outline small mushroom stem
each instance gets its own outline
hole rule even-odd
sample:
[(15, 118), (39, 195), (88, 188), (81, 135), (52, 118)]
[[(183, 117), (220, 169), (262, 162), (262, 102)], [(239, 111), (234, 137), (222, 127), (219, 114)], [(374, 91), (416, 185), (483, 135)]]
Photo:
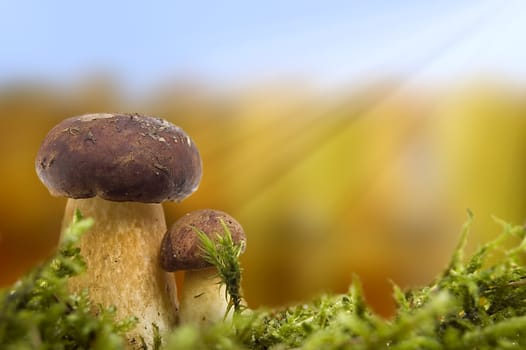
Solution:
[[(220, 284), (221, 279), (217, 275), (217, 271), (215, 267), (196, 270), (189, 270), (185, 271), (184, 283), (181, 292), (179, 316), (179, 320), (181, 324), (185, 324), (208, 325), (224, 319), (228, 305), (225, 286), (224, 284)], [(231, 310), (227, 316), (227, 319), (233, 315)]]
[(177, 304), (175, 280), (172, 275), (163, 271), (159, 264), (159, 249), (162, 238), (166, 230), (166, 226), (163, 208), (160, 204), (152, 204), (108, 201), (97, 197), (86, 199), (68, 199), (65, 212), (63, 227), (68, 226), (77, 208), (86, 217), (94, 218), (94, 227), (81, 238), (80, 247), (81, 253), (87, 264), (87, 272), (71, 279), (68, 286), (72, 292), (79, 292), (85, 288), (89, 288), (89, 294), (96, 312), (99, 303), (105, 308), (115, 304), (117, 320), (132, 316), (138, 317), (138, 324), (127, 336), (130, 348), (141, 348), (141, 336), (149, 347), (153, 347), (153, 335), (152, 322), (158, 326), (161, 333), (170, 329), (175, 323)]

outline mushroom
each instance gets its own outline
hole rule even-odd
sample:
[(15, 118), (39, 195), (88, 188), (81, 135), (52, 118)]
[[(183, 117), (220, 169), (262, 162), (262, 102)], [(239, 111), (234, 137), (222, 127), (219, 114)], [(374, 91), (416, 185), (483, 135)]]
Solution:
[(177, 306), (176, 288), (174, 278), (159, 267), (159, 247), (166, 228), (165, 219), (161, 201), (181, 201), (196, 190), (201, 178), (201, 159), (195, 144), (182, 129), (162, 119), (135, 114), (88, 114), (63, 120), (48, 133), (39, 150), (36, 160), (36, 170), (39, 177), (52, 195), (68, 197), (63, 222), (63, 228), (71, 221), (76, 209), (95, 220), (94, 227), (81, 238), (80, 249), (88, 267), (86, 273), (71, 279), (68, 286), (74, 293), (88, 288), (93, 305), (116, 306), (116, 316), (120, 318), (134, 316), (138, 317), (138, 324), (128, 335), (128, 340), (132, 346), (141, 346), (140, 336), (149, 345), (153, 344), (152, 322), (156, 324), (161, 332), (168, 330), (175, 322)]
[(181, 324), (189, 324), (208, 325), (231, 315), (226, 315), (228, 307), (225, 286), (221, 282), (217, 273), (217, 269), (204, 259), (201, 244), (196, 229), (204, 233), (213, 241), (217, 241), (218, 235), (224, 235), (225, 230), (223, 224), (227, 227), (231, 234), (234, 244), (241, 244), (243, 253), (246, 243), (246, 239), (244, 231), (240, 224), (229, 215), (221, 211), (209, 209), (191, 211), (174, 223), (164, 237), (161, 244), (161, 266), (167, 271), (185, 270), (184, 284), (181, 291), (180, 300), (179, 320)]

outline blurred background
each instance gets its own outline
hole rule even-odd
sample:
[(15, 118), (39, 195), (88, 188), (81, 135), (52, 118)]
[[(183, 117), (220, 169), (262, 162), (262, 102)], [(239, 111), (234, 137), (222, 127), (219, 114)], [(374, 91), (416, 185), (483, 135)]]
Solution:
[(79, 3), (60, 1), (41, 2), (26, 0), (0, 4), (0, 285), (7, 285), (54, 252), (66, 199), (51, 197), (34, 172), (34, 157), (47, 130), (66, 117), (93, 112), (138, 112), (163, 117), (183, 127), (194, 139), (203, 157), (204, 176), (199, 190), (184, 202), (165, 204), (168, 225), (190, 210), (208, 207), (227, 211), (239, 220), (248, 234), (248, 248), (242, 259), (245, 296), (250, 307), (285, 305), (300, 302), (322, 292), (346, 292), (353, 273), (360, 275), (370, 304), (380, 313), (388, 316), (392, 311), (391, 280), (405, 287), (428, 283), (444, 268), (455, 245), (468, 207), (475, 213), (471, 248), (500, 231), (491, 215), (522, 225), (526, 217), (526, 21), (526, 3), (519, 1), (319, 1), (211, 2), (156, 1), (151, 4), (119, 1)]

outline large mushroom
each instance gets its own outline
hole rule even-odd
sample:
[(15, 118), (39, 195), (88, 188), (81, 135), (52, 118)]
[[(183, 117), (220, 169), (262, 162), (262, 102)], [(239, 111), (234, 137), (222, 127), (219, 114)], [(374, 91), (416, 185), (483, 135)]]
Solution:
[(52, 195), (68, 197), (63, 224), (68, 225), (77, 209), (85, 216), (92, 217), (95, 222), (94, 227), (81, 238), (80, 248), (88, 266), (87, 273), (71, 279), (69, 288), (76, 293), (87, 287), (94, 305), (100, 304), (105, 307), (116, 305), (118, 318), (134, 315), (138, 318), (138, 324), (128, 336), (128, 340), (132, 346), (140, 346), (140, 335), (149, 346), (153, 344), (153, 323), (157, 325), (162, 333), (174, 325), (177, 307), (176, 286), (173, 278), (159, 267), (159, 252), (161, 240), (166, 230), (164, 212), (160, 203), (164, 201), (181, 201), (196, 190), (201, 178), (201, 159), (197, 148), (189, 136), (180, 128), (162, 119), (135, 114), (89, 114), (67, 119), (58, 124), (48, 133), (39, 150), (36, 160), (36, 172)]
[(185, 270), (184, 282), (180, 298), (179, 320), (181, 324), (192, 324), (205, 325), (213, 323), (224, 318), (228, 308), (228, 304), (225, 287), (221, 282), (217, 269), (204, 259), (202, 246), (196, 230), (203, 232), (213, 241), (217, 241), (218, 235), (224, 236), (225, 232), (225, 226), (229, 230), (235, 245), (241, 244), (242, 253), (246, 245), (246, 237), (242, 226), (231, 216), (221, 211), (209, 209), (203, 209), (190, 212), (182, 217), (171, 226), (170, 230), (166, 232), (161, 245), (161, 265), (167, 271)]

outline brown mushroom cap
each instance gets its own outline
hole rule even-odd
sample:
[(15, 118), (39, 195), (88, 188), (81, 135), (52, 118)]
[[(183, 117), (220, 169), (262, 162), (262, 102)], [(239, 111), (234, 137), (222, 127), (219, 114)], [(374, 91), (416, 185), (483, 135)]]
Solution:
[(67, 119), (58, 124), (48, 133), (39, 150), (36, 160), (36, 170), (39, 177), (53, 195), (74, 198), (88, 198), (96, 196), (113, 201), (132, 201), (150, 203), (158, 203), (166, 200), (179, 201), (193, 193), (198, 187), (201, 177), (201, 159), (197, 148), (189, 136), (180, 128), (162, 119), (135, 114), (90, 114)]
[(238, 244), (243, 241), (242, 249), (245, 249), (246, 236), (242, 227), (236, 220), (229, 215), (221, 211), (209, 209), (203, 209), (190, 212), (174, 223), (165, 235), (161, 244), (161, 251), (160, 253), (161, 265), (166, 271), (191, 270), (206, 268), (212, 266), (203, 259), (199, 238), (194, 229), (202, 230), (213, 241), (217, 241), (217, 234), (224, 235), (224, 228), (221, 222), (221, 219), (230, 231), (234, 244)]

